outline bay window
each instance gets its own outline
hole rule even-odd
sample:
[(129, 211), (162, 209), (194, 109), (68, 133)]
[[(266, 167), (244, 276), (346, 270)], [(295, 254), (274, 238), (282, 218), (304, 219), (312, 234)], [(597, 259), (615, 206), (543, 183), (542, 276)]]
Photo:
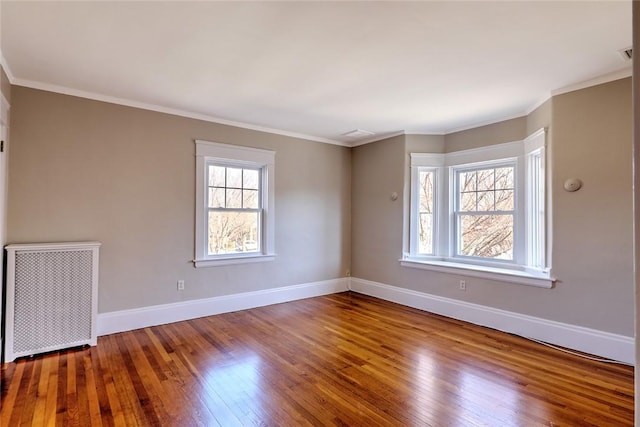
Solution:
[(408, 250), (400, 261), (405, 266), (492, 278), (550, 288), (552, 282), (546, 255), (547, 240), (545, 196), (545, 129), (541, 130), (521, 141), (444, 154), (422, 153), (411, 153), (411, 187)]

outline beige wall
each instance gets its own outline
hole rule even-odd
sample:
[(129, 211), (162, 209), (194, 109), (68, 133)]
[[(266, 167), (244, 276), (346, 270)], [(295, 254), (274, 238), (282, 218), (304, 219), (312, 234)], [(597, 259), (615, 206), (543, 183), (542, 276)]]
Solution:
[(552, 112), (552, 106), (553, 104), (551, 98), (538, 107), (527, 116), (526, 117), (526, 135), (530, 135), (541, 128), (547, 128), (548, 133), (547, 136), (547, 142), (549, 142), (549, 134), (554, 130), (551, 128)]
[[(397, 261), (402, 255), (403, 225), (403, 206), (404, 172), (402, 167), (404, 159), (405, 135), (353, 148), (352, 155), (352, 275), (359, 278), (375, 280), (385, 283), (391, 283), (402, 272)], [(394, 202), (390, 195), (395, 192), (400, 196)]]
[[(467, 292), (458, 290), (459, 276), (401, 267), (398, 262), (402, 252), (403, 238), (397, 235), (403, 216), (399, 202), (389, 202), (388, 193), (399, 185), (400, 176), (405, 176), (408, 154), (416, 149), (416, 143), (403, 142), (400, 136), (394, 141), (383, 141), (359, 147), (353, 151), (353, 275), (360, 278), (543, 318), (629, 336), (633, 335), (632, 195), (631, 184), (631, 79), (619, 81), (555, 97), (526, 117), (445, 136), (446, 152), (521, 139), (529, 132), (552, 124), (549, 152), (551, 185), (553, 189), (553, 270), (559, 281), (553, 289), (546, 289), (467, 278)], [(562, 191), (562, 180), (574, 176), (584, 180), (584, 188), (575, 194)], [(408, 192), (404, 190), (402, 205), (407, 203)]]
[(445, 148), (446, 152), (451, 152), (482, 147), (487, 145), (491, 145), (516, 141), (521, 140), (527, 136), (526, 132), (527, 124), (526, 116), (517, 118), (468, 130), (447, 134), (445, 138), (446, 143)]
[[(553, 176), (552, 184), (554, 217), (553, 234), (553, 272), (561, 281), (558, 285), (558, 290), (586, 313), (590, 325), (601, 325), (601, 329), (633, 336), (633, 220), (632, 177), (632, 114), (631, 79), (629, 78), (557, 96), (553, 100), (553, 156), (552, 160)], [(574, 176), (585, 183), (580, 191), (571, 194), (563, 190), (564, 181)], [(578, 323), (584, 314), (566, 313), (564, 317), (571, 323)]]
[[(105, 312), (305, 283), (342, 277), (350, 265), (350, 176), (351, 154), (348, 148), (312, 142), (20, 87), (14, 87), (12, 105), (12, 147), (10, 155), (8, 241), (12, 243), (87, 240), (101, 240), (99, 311)], [(195, 269), (191, 262), (194, 255), (195, 175), (195, 139), (276, 150), (275, 202), (277, 259), (273, 262)], [(176, 292), (177, 279), (186, 280), (186, 291)]]

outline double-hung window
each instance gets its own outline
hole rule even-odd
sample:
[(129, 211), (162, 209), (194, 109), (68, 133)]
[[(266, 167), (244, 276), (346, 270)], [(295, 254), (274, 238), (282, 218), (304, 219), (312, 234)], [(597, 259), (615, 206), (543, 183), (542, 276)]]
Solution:
[(233, 163), (217, 161), (211, 161), (206, 164), (207, 174), (207, 255), (221, 255), (250, 252), (257, 253), (261, 245), (261, 228), (263, 212), (261, 176), (262, 168), (237, 166)]
[(410, 201), (408, 250), (400, 261), (406, 266), (485, 277), (545, 287), (552, 286), (546, 254), (547, 240), (545, 197), (545, 129), (540, 130), (522, 141), (445, 154), (411, 153), (411, 197)]
[(196, 250), (195, 267), (220, 265), (244, 262), (264, 261), (273, 259), (273, 178), (275, 153), (272, 151), (200, 141), (196, 141)]
[(515, 183), (516, 161), (507, 161), (496, 164), (485, 164), (478, 166), (454, 168), (454, 204), (455, 256), (460, 257), (506, 261), (514, 261), (514, 239), (516, 220), (515, 189)]

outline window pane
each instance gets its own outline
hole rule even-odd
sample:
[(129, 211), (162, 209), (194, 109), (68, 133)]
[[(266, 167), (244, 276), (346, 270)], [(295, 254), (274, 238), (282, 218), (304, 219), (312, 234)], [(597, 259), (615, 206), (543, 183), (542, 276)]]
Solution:
[(477, 190), (480, 191), (486, 190), (490, 190), (494, 189), (494, 169), (487, 169), (485, 170), (481, 170), (477, 171)]
[(430, 213), (420, 213), (419, 218), (419, 230), (418, 253), (428, 255), (433, 254), (433, 215)]
[(463, 172), (459, 173), (459, 191), (461, 192), (476, 191), (476, 172), (474, 171), (472, 172)]
[(427, 171), (422, 171), (419, 175), (420, 186), (419, 191), (420, 212), (425, 212), (432, 213), (433, 209), (433, 172)]
[(476, 211), (476, 192), (466, 192), (460, 194), (460, 211)]
[(242, 190), (238, 189), (226, 189), (226, 208), (231, 208), (233, 209), (238, 208), (236, 209), (242, 208)]
[(483, 191), (477, 193), (477, 211), (494, 211), (494, 191)]
[(259, 187), (259, 170), (243, 169), (243, 189), (252, 189), (257, 190)]
[(255, 209), (259, 208), (258, 199), (258, 190), (243, 190), (242, 195), (243, 193), (243, 208), (251, 209)]
[(434, 171), (419, 171), (419, 201), (418, 224), (418, 253), (423, 254), (433, 254), (433, 220), (434, 198)]
[(209, 186), (224, 187), (225, 185), (225, 167), (215, 166), (209, 165)]
[(501, 190), (495, 192), (495, 198), (496, 210), (501, 211), (510, 211), (514, 210), (514, 190)]
[(260, 247), (259, 212), (230, 212), (210, 211), (208, 215), (208, 255), (214, 255), (247, 252), (258, 252)]
[(213, 208), (225, 208), (225, 188), (209, 188), (209, 198), (208, 207)]
[(459, 219), (460, 235), (460, 246), (458, 250), (459, 255), (490, 258), (508, 260), (513, 260), (513, 215), (460, 215)]
[(227, 179), (226, 186), (233, 188), (242, 188), (242, 169), (234, 168), (226, 168), (227, 175)]
[(514, 189), (514, 167), (505, 167), (503, 168), (495, 168), (495, 189)]

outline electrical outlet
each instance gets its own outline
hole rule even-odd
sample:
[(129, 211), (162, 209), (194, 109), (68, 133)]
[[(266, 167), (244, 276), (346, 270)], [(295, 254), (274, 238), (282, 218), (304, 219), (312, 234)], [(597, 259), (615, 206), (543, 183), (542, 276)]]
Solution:
[(459, 289), (465, 291), (466, 291), (466, 281), (464, 280), (460, 280), (459, 285)]
[(185, 281), (183, 280), (178, 280), (177, 283), (177, 290), (180, 291), (184, 290), (185, 288)]

